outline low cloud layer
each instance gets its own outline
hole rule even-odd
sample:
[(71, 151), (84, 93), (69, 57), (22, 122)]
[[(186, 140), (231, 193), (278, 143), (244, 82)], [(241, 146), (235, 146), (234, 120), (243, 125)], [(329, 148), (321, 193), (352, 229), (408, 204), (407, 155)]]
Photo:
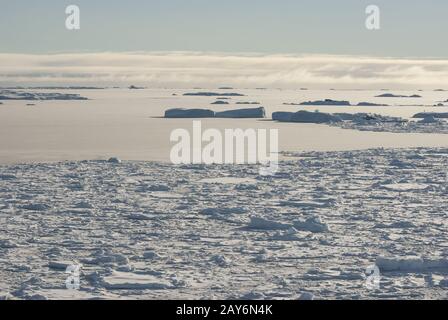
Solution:
[(126, 86), (131, 84), (152, 87), (168, 87), (187, 88), (196, 87), (211, 88), (221, 86), (248, 87), (269, 87), (294, 88), (305, 87), (326, 89), (330, 88), (377, 89), (383, 88), (398, 89), (423, 89), (448, 88), (448, 60), (379, 58), (352, 56), (296, 55), (239, 55), (184, 52), (173, 53), (88, 53), (39, 55), (23, 54), (0, 54), (0, 86), (82, 85), (103, 86)]

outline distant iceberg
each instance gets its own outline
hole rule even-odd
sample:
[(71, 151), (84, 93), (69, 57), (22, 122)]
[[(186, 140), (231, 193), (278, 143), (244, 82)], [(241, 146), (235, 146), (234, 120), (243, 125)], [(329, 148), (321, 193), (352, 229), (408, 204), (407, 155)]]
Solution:
[(205, 109), (190, 109), (176, 108), (174, 109), (170, 109), (165, 111), (165, 118), (211, 118), (215, 116), (215, 112), (211, 110)]
[(88, 100), (88, 98), (83, 97), (78, 94), (72, 94), (52, 93), (30, 92), (10, 90), (0, 90), (0, 100), (24, 100), (28, 101), (45, 100)]
[(285, 122), (291, 122), (291, 117), (292, 119), (293, 112), (285, 112), (281, 111), (279, 112), (275, 112), (272, 114), (272, 118), (274, 121)]
[(265, 118), (265, 109), (262, 107), (258, 108), (246, 109), (241, 109), (229, 110), (215, 113), (214, 111), (206, 109), (181, 109), (183, 108), (171, 109), (165, 111), (165, 118)]
[(235, 93), (225, 93), (207, 92), (196, 92), (194, 93), (185, 93), (182, 95), (187, 96), (198, 96), (217, 97), (225, 97), (240, 96), (244, 96), (243, 94)]
[(380, 104), (368, 102), (361, 102), (356, 105), (358, 106), (388, 106), (390, 105), (384, 104)]
[(323, 123), (340, 122), (343, 120), (339, 117), (328, 113), (317, 112), (313, 112), (302, 110), (294, 113), (284, 112), (274, 112), (272, 116), (273, 120), (284, 122), (310, 123)]
[(403, 272), (407, 273), (418, 272), (425, 272), (433, 270), (448, 270), (448, 260), (444, 259), (445, 258), (427, 259), (417, 256), (415, 257), (411, 256), (409, 257), (390, 258), (382, 257), (378, 257), (376, 260), (376, 264), (381, 271), (382, 272)]
[(440, 118), (448, 118), (448, 112), (446, 113), (441, 113), (425, 112), (421, 112), (423, 113), (418, 113), (413, 116), (413, 118), (425, 118), (429, 117)]
[(218, 100), (210, 104), (215, 105), (228, 105), (229, 103), (229, 102)]
[(340, 101), (336, 100), (328, 99), (324, 99), (326, 100), (321, 100), (311, 101), (299, 103), (283, 103), (283, 105), (296, 106), (389, 106), (386, 104), (382, 104), (367, 102), (360, 102), (356, 105), (352, 105), (349, 101), (341, 100)]
[(216, 118), (265, 118), (265, 110), (262, 106), (258, 108), (242, 109), (229, 110), (220, 112), (216, 112), (215, 115)]
[(422, 98), (422, 96), (416, 94), (408, 96), (404, 95), (397, 95), (390, 93), (387, 93), (376, 96), (376, 97), (389, 98)]
[(351, 105), (349, 101), (344, 101), (346, 100), (340, 101), (328, 99), (324, 99), (326, 100), (322, 100), (303, 102), (299, 104), (302, 105), (322, 105), (341, 106), (349, 106)]

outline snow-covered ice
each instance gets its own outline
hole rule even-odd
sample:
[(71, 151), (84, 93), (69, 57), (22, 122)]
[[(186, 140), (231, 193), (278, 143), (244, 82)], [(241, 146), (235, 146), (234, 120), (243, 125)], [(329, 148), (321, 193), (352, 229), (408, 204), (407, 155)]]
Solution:
[[(31, 299), (94, 299), (133, 298), (137, 299), (226, 298), (272, 299), (447, 298), (446, 289), (448, 246), (447, 224), (448, 148), (417, 148), (413, 149), (372, 149), (361, 151), (317, 152), (289, 152), (275, 176), (259, 177), (258, 166), (243, 165), (177, 166), (160, 162), (123, 161), (115, 163), (102, 160), (0, 166), (0, 297)], [(64, 270), (70, 264), (81, 265), (80, 291), (68, 290), (64, 286), (68, 275)], [(369, 290), (365, 285), (366, 268), (376, 263), (381, 271), (381, 290)]]

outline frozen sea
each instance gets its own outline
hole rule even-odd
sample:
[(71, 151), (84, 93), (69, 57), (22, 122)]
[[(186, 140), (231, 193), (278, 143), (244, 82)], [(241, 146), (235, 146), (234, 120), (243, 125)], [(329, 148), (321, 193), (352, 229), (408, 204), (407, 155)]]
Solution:
[[(430, 107), (448, 98), (448, 92), (418, 92), (424, 98), (373, 98), (383, 91), (230, 90), (248, 95), (229, 99), (229, 105), (211, 105), (215, 97), (186, 97), (181, 94), (200, 90), (163, 89), (153, 90), (108, 89), (104, 90), (69, 90), (91, 99), (87, 101), (40, 101), (31, 106), (25, 101), (5, 101), (0, 107), (0, 299), (400, 299), (446, 299), (448, 283), (448, 200), (448, 134), (431, 134), (366, 132), (312, 124), (284, 123), (252, 119), (202, 119), (203, 126), (221, 129), (242, 128), (279, 128), (280, 147), (285, 156), (274, 176), (260, 176), (257, 165), (172, 165), (169, 160), (171, 130), (179, 128), (191, 129), (192, 119), (162, 119), (165, 109), (175, 107), (226, 109), (247, 106), (235, 105), (236, 101), (259, 101), (267, 110), (267, 118), (274, 111), (316, 110), (331, 112), (372, 112), (407, 118), (421, 111), (448, 112), (448, 107)], [(388, 103), (390, 107), (368, 107), (286, 106), (282, 104), (325, 99)], [(80, 266), (79, 290), (68, 289), (66, 267)], [(124, 162), (116, 163), (105, 161), (110, 157), (120, 157)], [(409, 96), (417, 92), (393, 92)], [(378, 274), (367, 272), (378, 266)]]
[[(318, 110), (325, 112), (372, 112), (388, 115), (409, 118), (416, 113), (424, 111), (448, 112), (448, 107), (431, 107), (439, 102), (448, 100), (448, 92), (430, 91), (392, 92), (401, 95), (421, 94), (422, 98), (374, 98), (387, 91), (287, 90), (270, 90), (236, 89), (232, 90), (154, 89), (135, 90), (123, 89), (107, 89), (103, 90), (54, 90), (63, 93), (78, 93), (92, 100), (84, 101), (44, 101), (34, 102), (36, 106), (27, 106), (27, 101), (5, 101), (0, 107), (0, 163), (13, 163), (95, 159), (102, 159), (113, 156), (126, 160), (140, 160), (169, 161), (169, 154), (172, 145), (169, 140), (171, 131), (178, 128), (185, 128), (191, 131), (192, 123), (191, 119), (162, 119), (165, 110), (172, 107), (199, 108), (209, 108), (217, 111), (236, 108), (257, 107), (248, 105), (235, 105), (239, 101), (256, 101), (266, 108), (268, 120), (274, 111)], [(325, 125), (284, 123), (252, 119), (202, 119), (203, 128), (231, 129), (236, 128), (279, 128), (279, 151), (337, 151), (383, 147), (435, 147), (448, 146), (447, 135), (433, 134), (409, 134), (366, 132), (345, 130)], [(387, 107), (373, 107), (287, 106), (282, 103), (299, 103), (305, 101), (326, 99), (349, 100), (353, 105), (363, 101), (392, 105)], [(228, 105), (211, 105), (216, 99), (212, 97), (184, 97), (182, 93), (199, 91), (234, 92), (245, 94), (245, 97), (232, 97)]]

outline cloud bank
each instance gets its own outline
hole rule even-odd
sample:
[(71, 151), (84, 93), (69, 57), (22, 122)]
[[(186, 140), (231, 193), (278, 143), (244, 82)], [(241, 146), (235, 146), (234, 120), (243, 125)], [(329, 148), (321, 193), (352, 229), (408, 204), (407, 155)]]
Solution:
[(188, 52), (149, 53), (105, 53), (48, 54), (44, 55), (22, 54), (0, 54), (0, 86), (78, 85), (111, 86), (144, 85), (150, 87), (165, 87), (188, 88), (195, 87), (212, 88), (220, 86), (294, 88), (305, 87), (326, 89), (330, 88), (375, 89), (385, 88), (396, 89), (411, 89), (448, 88), (448, 60), (432, 59), (407, 59), (352, 56), (311, 55), (280, 55), (234, 54)]

